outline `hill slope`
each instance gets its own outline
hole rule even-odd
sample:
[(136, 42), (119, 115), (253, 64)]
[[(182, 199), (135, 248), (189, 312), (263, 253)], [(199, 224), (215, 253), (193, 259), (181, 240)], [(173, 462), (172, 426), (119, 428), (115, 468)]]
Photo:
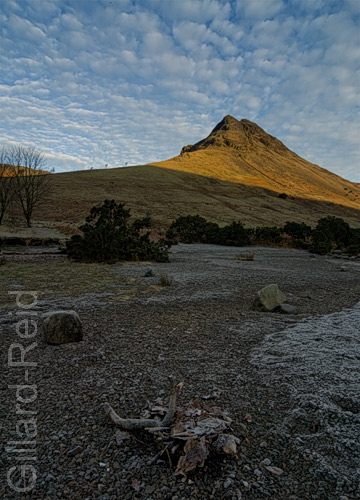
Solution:
[[(257, 125), (247, 120), (239, 120), (227, 115), (214, 129), (208, 137), (194, 145), (184, 147), (180, 155), (169, 160), (146, 165), (106, 170), (82, 171), (52, 175), (52, 192), (35, 214), (35, 219), (77, 223), (84, 218), (92, 206), (107, 198), (126, 203), (134, 215), (141, 216), (148, 212), (159, 227), (164, 227), (179, 215), (198, 214), (221, 224), (239, 220), (249, 225), (282, 225), (288, 220), (303, 221), (314, 225), (319, 218), (329, 215), (341, 216), (354, 226), (360, 226), (360, 186), (344, 179), (302, 159), (278, 140), (268, 134)], [(281, 193), (287, 193), (286, 199), (278, 198)]]

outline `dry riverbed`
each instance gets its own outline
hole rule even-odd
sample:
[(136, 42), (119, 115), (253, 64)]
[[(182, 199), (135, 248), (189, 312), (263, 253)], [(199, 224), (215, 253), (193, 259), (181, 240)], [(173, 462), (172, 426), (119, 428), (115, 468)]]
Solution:
[[(171, 262), (166, 264), (92, 265), (72, 263), (63, 256), (8, 256), (0, 269), (2, 384), (0, 396), (3, 443), (0, 464), (4, 472), (0, 496), (6, 499), (53, 500), (208, 499), (341, 500), (357, 498), (360, 475), (359, 425), (360, 413), (359, 380), (360, 262), (331, 259), (296, 250), (261, 248), (244, 249), (206, 245), (179, 245), (172, 248)], [(174, 475), (164, 455), (148, 466), (157, 451), (150, 439), (139, 433), (119, 447), (113, 437), (117, 429), (105, 418), (102, 404), (107, 401), (124, 417), (139, 417), (149, 402), (166, 397), (170, 373), (186, 384), (179, 398), (182, 405), (197, 396), (226, 410), (233, 420), (232, 432), (242, 440), (238, 457), (212, 460), (184, 481)], [(85, 336), (83, 342), (53, 347), (42, 342), (40, 329), (36, 337), (37, 345), (26, 358), (39, 364), (30, 369), (31, 383), (37, 386), (37, 398), (29, 405), (36, 413), (38, 433), (36, 437), (37, 477), (35, 487), (27, 494), (14, 492), (6, 483), (6, 473), (16, 462), (8, 442), (17, 439), (16, 390), (7, 385), (24, 384), (24, 369), (8, 366), (8, 352), (11, 344), (25, 341), (18, 337), (15, 297), (7, 291), (37, 290), (39, 302), (32, 310), (36, 319), (43, 313), (59, 309), (75, 309), (83, 321)], [(269, 283), (276, 283), (299, 312), (295, 315), (254, 312), (251, 307), (255, 292)], [(254, 261), (237, 259), (245, 252), (254, 252)], [(171, 286), (161, 286), (161, 276), (168, 276)], [(144, 277), (150, 266), (156, 276)]]

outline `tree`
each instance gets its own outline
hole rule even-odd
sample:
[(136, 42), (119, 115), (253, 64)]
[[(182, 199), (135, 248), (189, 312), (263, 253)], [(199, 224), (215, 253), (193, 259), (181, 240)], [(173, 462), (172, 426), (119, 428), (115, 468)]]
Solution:
[(50, 190), (50, 177), (49, 172), (45, 170), (46, 166), (46, 161), (42, 153), (38, 151), (33, 147), (28, 147), (20, 145), (11, 146), (4, 149), (4, 159), (6, 159), (6, 164), (11, 165), (12, 185), (13, 200), (19, 205), (25, 218), (27, 227), (31, 227), (31, 221), (34, 208), (42, 202), (45, 194)]
[(4, 216), (10, 204), (13, 199), (14, 193), (14, 188), (13, 167), (7, 163), (6, 150), (4, 146), (0, 152), (0, 226)]
[(67, 243), (68, 256), (78, 261), (93, 262), (107, 262), (111, 263), (121, 260), (152, 260), (162, 262), (168, 262), (169, 241), (160, 240), (156, 243), (150, 242), (149, 231), (151, 220), (147, 217), (130, 222), (130, 210), (125, 208), (123, 204), (117, 203), (113, 200), (105, 200), (102, 205), (93, 207), (86, 218), (86, 222), (80, 228), (84, 235), (74, 235)]

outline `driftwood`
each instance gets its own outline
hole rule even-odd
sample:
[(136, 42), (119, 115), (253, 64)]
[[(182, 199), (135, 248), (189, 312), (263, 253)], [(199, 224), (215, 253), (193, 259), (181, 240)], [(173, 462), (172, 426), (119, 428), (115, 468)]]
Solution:
[[(105, 413), (114, 424), (128, 431), (138, 430), (142, 429), (150, 433), (162, 448), (148, 464), (153, 463), (162, 456), (166, 456), (171, 467), (175, 467), (175, 474), (185, 476), (198, 467), (203, 467), (206, 460), (209, 456), (222, 454), (233, 455), (237, 454), (237, 447), (240, 443), (239, 439), (233, 435), (224, 433), (231, 426), (231, 419), (220, 408), (206, 404), (201, 404), (198, 398), (192, 401), (185, 407), (176, 408), (177, 397), (184, 385), (182, 381), (176, 385), (171, 377), (171, 390), (168, 407), (166, 408), (163, 401), (158, 399), (157, 404), (145, 412), (144, 418), (132, 419), (121, 418), (108, 403), (104, 404)], [(120, 446), (125, 436), (120, 435), (117, 441)], [(162, 419), (155, 418), (162, 415)]]
[(145, 418), (141, 419), (125, 419), (118, 416), (107, 401), (104, 405), (105, 412), (114, 424), (128, 430), (134, 430), (152, 428), (163, 430), (171, 425), (173, 421), (176, 408), (176, 403), (178, 394), (181, 390), (184, 384), (182, 381), (175, 388), (172, 376), (170, 379), (172, 391), (171, 392), (168, 409), (162, 421), (155, 419), (149, 419)]

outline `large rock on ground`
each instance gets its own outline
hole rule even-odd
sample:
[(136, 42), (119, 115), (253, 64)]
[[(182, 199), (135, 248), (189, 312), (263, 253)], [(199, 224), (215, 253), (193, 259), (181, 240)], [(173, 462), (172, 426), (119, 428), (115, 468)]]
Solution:
[(287, 299), (285, 294), (279, 289), (277, 284), (271, 284), (258, 291), (254, 300), (253, 305), (253, 309), (260, 311), (272, 311), (279, 306), (284, 303)]
[(42, 328), (44, 337), (47, 342), (51, 344), (60, 344), (81, 341), (83, 337), (82, 324), (78, 314), (74, 311), (54, 311), (44, 315)]

